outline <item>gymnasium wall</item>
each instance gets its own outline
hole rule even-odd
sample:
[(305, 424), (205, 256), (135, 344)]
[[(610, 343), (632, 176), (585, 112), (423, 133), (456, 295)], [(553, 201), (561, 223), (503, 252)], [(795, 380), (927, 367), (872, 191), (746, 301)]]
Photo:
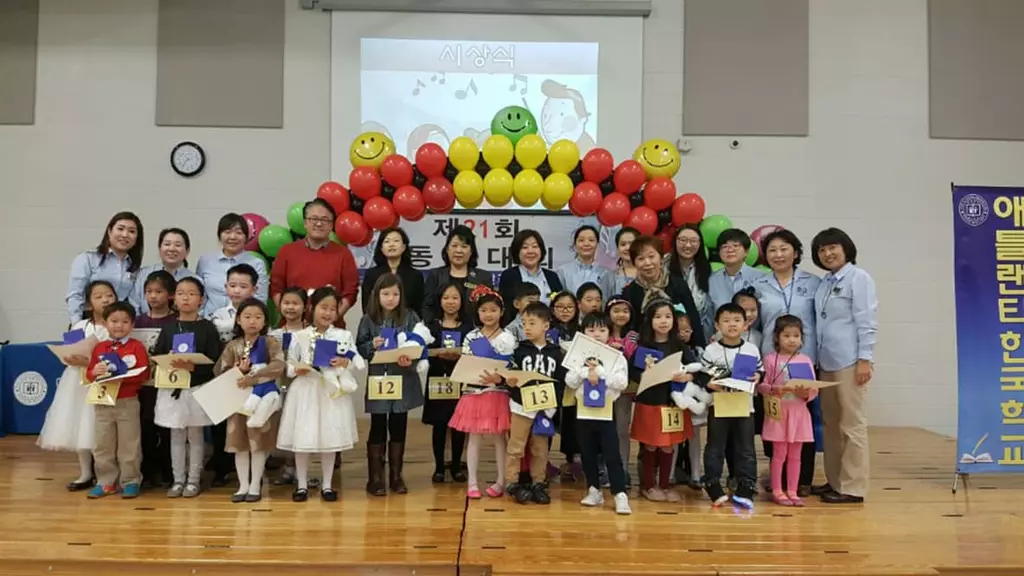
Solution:
[[(0, 242), (5, 247), (0, 263), (0, 339), (31, 341), (56, 337), (67, 323), (63, 304), (68, 266), (75, 254), (97, 242), (108, 217), (118, 208), (138, 211), (146, 226), (147, 263), (155, 261), (156, 232), (169, 225), (184, 226), (193, 236), (193, 260), (216, 247), (215, 228), (221, 213), (237, 209), (281, 216), (292, 201), (309, 195), (329, 173), (330, 15), (301, 9), (294, 0), (285, 0), (283, 127), (278, 129), (156, 127), (155, 123), (157, 66), (158, 0), (41, 0), (39, 12), (34, 125), (0, 125)], [(681, 189), (703, 193), (712, 212), (729, 214), (741, 228), (780, 222), (809, 242), (815, 232), (832, 224), (850, 232), (860, 248), (859, 262), (878, 280), (881, 305), (877, 371), (870, 396), (871, 424), (920, 426), (950, 434), (955, 432), (955, 383), (949, 182), (1019, 186), (1024, 180), (1023, 146), (1019, 143), (929, 139), (929, 62), (928, 13), (926, 0), (815, 0), (809, 3), (809, 128), (807, 137), (687, 137), (692, 147), (676, 180)], [(656, 0), (644, 27), (643, 136), (675, 139), (682, 131), (684, 5), (678, 0)], [(195, 140), (207, 149), (208, 167), (198, 179), (176, 177), (167, 164), (170, 148), (181, 140)]]

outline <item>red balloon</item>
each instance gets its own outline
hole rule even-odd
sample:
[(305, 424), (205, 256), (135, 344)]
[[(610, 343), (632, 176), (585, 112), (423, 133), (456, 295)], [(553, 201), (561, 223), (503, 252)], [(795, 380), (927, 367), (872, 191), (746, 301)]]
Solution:
[(317, 197), (326, 201), (334, 208), (336, 214), (340, 214), (348, 210), (350, 205), (349, 193), (344, 186), (337, 182), (331, 181), (327, 181), (320, 185), (317, 192)]
[(395, 192), (392, 201), (395, 211), (403, 218), (410, 221), (416, 221), (423, 217), (426, 210), (426, 206), (421, 192), (413, 186), (409, 185), (398, 188)]
[(365, 203), (363, 211), (363, 216), (367, 224), (372, 228), (376, 230), (383, 230), (398, 224), (398, 216), (391, 202), (385, 198), (378, 196), (370, 199)]
[(362, 247), (368, 245), (372, 241), (374, 234), (374, 230), (366, 226), (366, 231), (362, 239), (353, 243), (352, 245), (358, 247)]
[(623, 194), (619, 192), (613, 192), (604, 198), (597, 212), (597, 220), (604, 226), (615, 226), (620, 225), (625, 222), (630, 213), (630, 204), (628, 198)]
[[(785, 229), (783, 226), (775, 224), (768, 224), (757, 227), (753, 230), (750, 235), (752, 242), (760, 248), (763, 238), (774, 231)], [(764, 257), (762, 253), (760, 257)]]
[(628, 216), (625, 223), (626, 225), (635, 229), (643, 235), (651, 235), (656, 232), (658, 223), (658, 217), (656, 212), (650, 208), (645, 206), (641, 206), (634, 209)]
[(433, 213), (438, 213), (442, 214), (450, 212), (454, 207), (456, 201), (452, 185), (447, 179), (434, 177), (427, 180), (423, 187), (423, 198), (426, 205)]
[(675, 200), (672, 206), (673, 225), (677, 227), (687, 224), (697, 224), (704, 218), (705, 210), (705, 204), (703, 199), (700, 195), (691, 192), (683, 194)]
[(428, 178), (434, 178), (443, 176), (448, 160), (445, 150), (437, 143), (429, 142), (419, 147), (416, 152), (415, 157), (416, 165), (422, 174)]
[(672, 206), (676, 195), (676, 189), (675, 185), (671, 179), (663, 177), (657, 177), (648, 182), (644, 190), (644, 202), (646, 206), (658, 212)]
[(382, 162), (379, 169), (382, 178), (386, 182), (396, 188), (411, 184), (413, 180), (413, 169), (412, 165), (406, 157), (397, 154), (393, 154), (385, 158)]
[(585, 180), (594, 183), (599, 183), (611, 176), (614, 168), (614, 162), (612, 154), (607, 150), (603, 148), (594, 148), (585, 154), (581, 162), (582, 170)]
[(353, 211), (349, 210), (344, 212), (339, 215), (335, 223), (335, 232), (340, 240), (347, 244), (354, 244), (362, 239), (370, 229), (366, 224), (362, 216)]
[(365, 201), (380, 195), (381, 188), (382, 184), (380, 176), (374, 168), (367, 166), (361, 166), (353, 169), (350, 174), (350, 188), (351, 192), (361, 199)]
[(592, 182), (587, 181), (579, 184), (575, 189), (570, 199), (569, 206), (571, 211), (578, 216), (589, 216), (594, 214), (602, 204), (603, 196), (598, 185)]
[(642, 166), (636, 160), (625, 160), (615, 170), (613, 176), (613, 180), (616, 192), (621, 192), (627, 196), (639, 190), (641, 186), (646, 180), (646, 175)]
[(677, 228), (670, 226), (666, 226), (662, 231), (657, 234), (657, 237), (661, 239), (663, 243), (663, 254), (671, 254), (673, 251), (675, 239), (675, 235), (678, 230)]

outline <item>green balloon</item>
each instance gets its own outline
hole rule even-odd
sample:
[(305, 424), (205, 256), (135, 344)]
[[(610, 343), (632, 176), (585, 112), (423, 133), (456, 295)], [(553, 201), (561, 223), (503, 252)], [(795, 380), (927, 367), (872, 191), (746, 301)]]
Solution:
[(286, 220), (291, 231), (299, 235), (306, 235), (306, 231), (304, 223), (304, 216), (303, 212), (304, 204), (303, 202), (295, 202), (288, 210)]
[(710, 265), (712, 272), (717, 271), (723, 269), (724, 269), (724, 264), (720, 262), (711, 262)]
[(329, 241), (339, 244), (343, 244), (342, 243), (340, 239), (336, 234), (335, 232), (331, 232), (329, 235)]
[(726, 216), (717, 214), (705, 217), (700, 223), (699, 227), (703, 238), (706, 245), (710, 247), (717, 247), (717, 241), (720, 234), (724, 231), (733, 227), (733, 222)]
[(491, 124), (491, 134), (498, 135), (503, 135), (509, 138), (514, 146), (518, 143), (519, 139), (528, 134), (536, 134), (538, 130), (538, 124), (532, 113), (526, 108), (519, 106), (509, 106), (500, 110), (494, 117)]
[(772, 273), (772, 272), (771, 268), (766, 265), (758, 265), (760, 266), (756, 266), (756, 269), (763, 272), (768, 273)]
[(757, 262), (759, 257), (759, 249), (756, 243), (751, 243), (750, 249), (745, 260), (745, 263), (750, 266), (754, 266)]
[(291, 233), (288, 228), (280, 225), (272, 224), (265, 227), (259, 234), (258, 242), (261, 250), (264, 255), (270, 258), (276, 257), (281, 248), (292, 241)]

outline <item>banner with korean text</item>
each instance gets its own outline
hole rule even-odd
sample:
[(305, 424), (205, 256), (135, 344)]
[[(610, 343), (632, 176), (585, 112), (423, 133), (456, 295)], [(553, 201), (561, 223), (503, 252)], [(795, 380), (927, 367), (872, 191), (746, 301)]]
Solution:
[(1021, 343), (1024, 330), (1024, 188), (971, 187), (953, 185), (955, 291), (958, 374), (958, 415), (957, 472), (963, 474), (1024, 471), (1024, 350)]

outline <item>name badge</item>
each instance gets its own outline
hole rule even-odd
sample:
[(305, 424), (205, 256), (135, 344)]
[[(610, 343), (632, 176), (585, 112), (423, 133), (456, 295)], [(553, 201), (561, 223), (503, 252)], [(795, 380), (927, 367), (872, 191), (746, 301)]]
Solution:
[(191, 374), (189, 371), (176, 369), (167, 369), (161, 366), (157, 366), (156, 370), (155, 383), (155, 388), (178, 389), (185, 389), (190, 388)]
[(367, 391), (368, 400), (402, 401), (402, 385), (403, 379), (401, 375), (387, 375), (385, 376), (371, 376), (368, 378)]
[(765, 416), (773, 420), (781, 420), (781, 399), (776, 396), (763, 396)]
[(87, 404), (107, 406), (115, 406), (121, 383), (119, 380), (113, 382), (105, 383), (101, 382), (97, 383), (92, 383), (89, 388), (86, 400)]
[(554, 384), (553, 382), (546, 382), (539, 384), (521, 389), (523, 409), (530, 412), (557, 408), (558, 404)]
[(436, 400), (457, 400), (461, 395), (461, 387), (459, 383), (452, 382), (448, 377), (430, 377), (428, 380), (428, 394), (431, 399)]
[(665, 433), (680, 432), (684, 431), (684, 420), (683, 411), (677, 407), (673, 406), (661, 407), (661, 421), (662, 419), (661, 431)]

